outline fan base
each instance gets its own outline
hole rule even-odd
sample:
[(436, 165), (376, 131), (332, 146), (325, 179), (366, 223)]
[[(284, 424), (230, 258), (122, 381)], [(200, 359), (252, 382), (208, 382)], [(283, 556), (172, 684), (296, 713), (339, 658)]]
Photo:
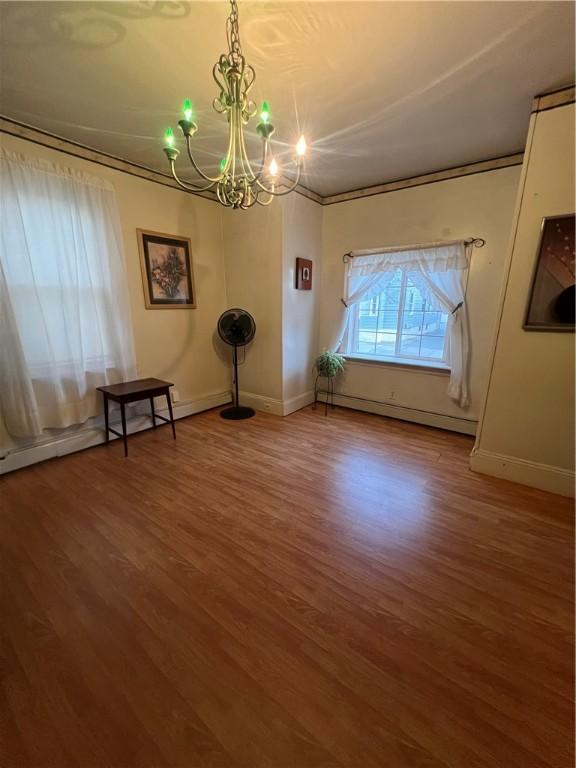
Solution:
[(221, 417), (228, 420), (241, 420), (253, 417), (255, 415), (255, 411), (252, 408), (239, 406), (232, 406), (221, 411), (220, 414)]

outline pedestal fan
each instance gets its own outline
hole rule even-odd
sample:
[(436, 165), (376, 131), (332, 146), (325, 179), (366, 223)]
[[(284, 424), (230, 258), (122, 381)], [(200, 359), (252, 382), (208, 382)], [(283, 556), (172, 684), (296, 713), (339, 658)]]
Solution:
[(225, 419), (238, 420), (249, 418), (255, 415), (254, 409), (247, 407), (239, 406), (238, 361), (238, 348), (247, 345), (254, 337), (256, 329), (254, 318), (246, 311), (238, 308), (234, 308), (226, 311), (221, 315), (218, 321), (218, 334), (223, 341), (233, 347), (234, 385), (234, 402), (233, 406), (220, 411), (220, 416)]

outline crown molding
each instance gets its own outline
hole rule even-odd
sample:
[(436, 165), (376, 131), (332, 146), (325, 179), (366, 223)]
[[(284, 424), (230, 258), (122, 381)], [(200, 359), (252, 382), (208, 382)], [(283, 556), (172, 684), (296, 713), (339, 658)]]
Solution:
[(298, 184), (295, 190), (297, 193), (321, 205), (325, 204), (324, 203), (324, 198), (320, 195), (314, 191), (308, 188), (301, 184)]
[(381, 184), (324, 197), (322, 199), (322, 205), (329, 205), (415, 187), (462, 177), (501, 169), (523, 164), (523, 152), (518, 152), (506, 156), (480, 161), (409, 178)]
[[(103, 166), (184, 192), (171, 176), (94, 149), (87, 146), (0, 115), (0, 132), (20, 138)], [(200, 193), (194, 193), (207, 199), (215, 199), (211, 194)]]
[[(100, 151), (57, 135), (0, 115), (0, 132), (20, 138), (139, 178), (166, 186), (184, 193), (196, 195), (217, 203), (215, 195), (209, 192), (190, 192), (179, 187), (172, 176)], [(403, 179), (327, 196), (323, 196), (299, 183), (295, 192), (323, 206), (354, 200), (462, 177), (501, 169), (522, 164), (524, 152), (518, 152), (509, 155), (476, 162)], [(558, 93), (539, 97), (539, 99), (548, 99), (553, 96), (559, 101), (561, 93), (571, 89), (564, 89)], [(558, 106), (569, 102), (563, 101), (553, 105)], [(554, 106), (545, 106), (548, 110)]]
[[(199, 196), (214, 202), (218, 202), (215, 194), (209, 191), (195, 192), (183, 189), (177, 183), (172, 176), (95, 149), (58, 135), (0, 115), (0, 132), (10, 135), (92, 162), (156, 183), (167, 186), (184, 193)], [(299, 184), (294, 191), (317, 203), (322, 204), (322, 197), (303, 185)]]
[(575, 85), (570, 85), (542, 94), (538, 95), (534, 98), (532, 106), (532, 113), (540, 112), (570, 104), (576, 102), (575, 94), (576, 92)]

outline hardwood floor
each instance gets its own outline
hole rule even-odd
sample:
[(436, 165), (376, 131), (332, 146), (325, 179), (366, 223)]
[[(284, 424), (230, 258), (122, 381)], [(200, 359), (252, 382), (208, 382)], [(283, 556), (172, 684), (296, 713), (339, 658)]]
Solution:
[(163, 429), (132, 436), (127, 460), (117, 442), (0, 477), (3, 676), (0, 707), (5, 768), (114, 767), (377, 768), (567, 768), (573, 764), (573, 514), (570, 500), (471, 473), (467, 467), (471, 438), (338, 408), (327, 416), (307, 409), (284, 419), (260, 414), (247, 422), (224, 422), (215, 410), (177, 422), (177, 442)]

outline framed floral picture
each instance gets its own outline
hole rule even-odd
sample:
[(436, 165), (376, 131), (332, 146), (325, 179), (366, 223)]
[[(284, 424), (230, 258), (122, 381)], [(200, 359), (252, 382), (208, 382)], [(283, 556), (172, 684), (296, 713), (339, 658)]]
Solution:
[(183, 237), (175, 236), (147, 230), (137, 229), (145, 302), (147, 309), (162, 309), (175, 308), (192, 309), (196, 308), (196, 300), (193, 277), (190, 239)]

